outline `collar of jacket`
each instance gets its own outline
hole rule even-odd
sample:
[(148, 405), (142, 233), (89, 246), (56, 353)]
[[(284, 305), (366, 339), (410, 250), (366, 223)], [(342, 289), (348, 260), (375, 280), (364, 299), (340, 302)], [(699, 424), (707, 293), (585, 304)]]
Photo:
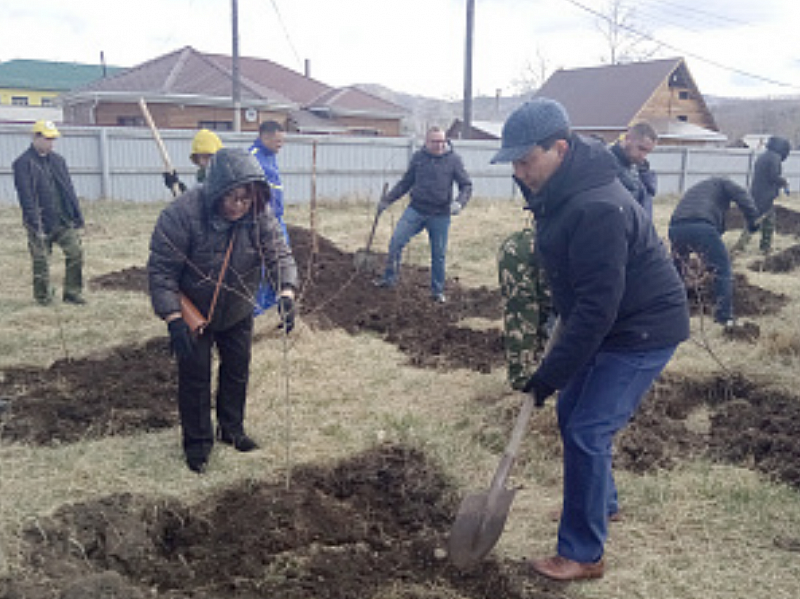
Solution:
[(616, 160), (604, 143), (573, 133), (568, 141), (569, 146), (563, 162), (538, 194), (531, 195), (527, 203), (537, 219), (554, 214), (559, 210), (577, 193), (610, 183), (616, 179), (617, 171)]

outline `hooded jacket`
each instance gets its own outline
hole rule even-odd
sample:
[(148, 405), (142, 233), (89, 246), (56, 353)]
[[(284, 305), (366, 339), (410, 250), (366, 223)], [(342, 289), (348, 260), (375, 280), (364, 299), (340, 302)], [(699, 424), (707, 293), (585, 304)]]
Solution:
[(161, 213), (151, 239), (148, 266), (149, 288), (153, 310), (162, 319), (180, 310), (179, 292), (183, 292), (206, 317), (208, 313), (228, 246), (233, 238), (230, 262), (226, 270), (210, 325), (210, 330), (225, 330), (252, 315), (255, 293), (259, 284), (262, 262), (277, 290), (296, 287), (297, 271), (294, 259), (268, 202), (260, 206), (255, 203), (247, 214), (237, 221), (226, 221), (219, 213), (219, 204), (227, 193), (240, 186), (250, 183), (262, 183), (267, 199), (269, 191), (260, 166), (252, 156), (242, 150), (222, 148), (212, 158), (205, 184), (197, 186), (180, 196)]
[(772, 208), (775, 199), (786, 185), (786, 180), (782, 175), (782, 162), (789, 156), (790, 146), (788, 140), (773, 135), (768, 140), (765, 151), (756, 159), (750, 191), (760, 214), (763, 214)]
[(407, 171), (398, 183), (387, 193), (386, 201), (389, 205), (410, 191), (410, 207), (426, 216), (450, 215), (450, 207), (453, 200), (453, 183), (457, 185), (459, 192), (456, 200), (463, 208), (470, 199), (472, 191), (472, 183), (459, 156), (450, 148), (441, 155), (434, 155), (424, 147), (413, 154)]
[(759, 215), (756, 206), (752, 198), (744, 188), (729, 179), (722, 177), (713, 177), (698, 182), (687, 190), (675, 209), (670, 221), (670, 226), (683, 222), (706, 222), (712, 225), (721, 235), (726, 231), (725, 218), (732, 202), (737, 204), (748, 224), (751, 229)]
[(536, 218), (536, 248), (552, 292), (553, 304), (562, 321), (561, 333), (535, 375), (553, 388), (560, 389), (599, 351), (645, 351), (675, 346), (689, 337), (689, 316), (685, 288), (650, 220), (617, 178), (615, 158), (602, 143), (573, 134), (563, 162), (538, 195), (528, 194), (527, 200)]
[(83, 228), (84, 220), (74, 188), (64, 158), (55, 152), (42, 156), (32, 144), (28, 150), (18, 157), (13, 164), (14, 182), (22, 211), (23, 221), (27, 229), (42, 234), (50, 234), (63, 225), (61, 220), (62, 215), (73, 228)]

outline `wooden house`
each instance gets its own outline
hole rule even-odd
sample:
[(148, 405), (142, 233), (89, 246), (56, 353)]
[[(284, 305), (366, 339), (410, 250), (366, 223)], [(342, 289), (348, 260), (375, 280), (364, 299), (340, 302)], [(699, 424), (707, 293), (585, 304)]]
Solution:
[[(125, 70), (112, 77), (86, 85), (63, 95), (64, 120), (67, 124), (113, 126), (144, 126), (139, 104), (140, 97), (145, 100), (158, 128), (234, 130), (235, 113), (232, 100), (233, 62), (231, 56), (202, 53), (189, 46), (178, 50)], [(397, 105), (354, 87), (334, 88), (312, 78), (265, 59), (241, 57), (239, 61), (241, 111), (239, 120), (241, 131), (256, 131), (264, 120), (278, 120), (289, 132), (383, 136), (400, 136), (406, 111)]]
[(726, 144), (728, 138), (720, 132), (710, 111), (683, 58), (668, 59), (558, 71), (553, 74), (534, 96), (551, 98), (560, 102), (567, 109), (574, 131), (600, 137), (611, 143), (636, 122), (645, 121), (651, 124), (659, 135), (660, 145), (703, 146), (721, 146)]

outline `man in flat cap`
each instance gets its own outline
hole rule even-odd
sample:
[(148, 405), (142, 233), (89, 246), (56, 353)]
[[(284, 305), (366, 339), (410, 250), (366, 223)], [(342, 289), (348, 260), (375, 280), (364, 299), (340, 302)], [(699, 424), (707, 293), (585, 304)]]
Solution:
[(616, 161), (604, 144), (572, 133), (567, 113), (559, 103), (545, 98), (536, 98), (517, 109), (503, 125), (502, 146), (491, 162), (512, 162), (515, 178), (536, 221), (535, 253), (544, 270), (560, 325), (550, 350), (524, 386), (524, 391), (533, 394), (539, 407), (558, 390), (557, 415), (563, 446), (563, 500), (556, 555), (531, 561), (533, 571), (548, 578), (565, 581), (603, 577), (604, 569), (603, 553), (609, 521), (620, 516), (612, 470), (612, 444), (615, 435), (627, 424), (651, 385), (668, 362), (679, 344), (689, 337), (689, 316), (685, 289), (647, 214), (618, 180)]
[(84, 219), (64, 158), (53, 150), (54, 142), (61, 134), (51, 121), (40, 120), (35, 123), (32, 130), (33, 139), (29, 148), (13, 162), (14, 181), (28, 236), (28, 245), (32, 260), (34, 299), (41, 305), (50, 305), (54, 293), (50, 283), (49, 262), (54, 243), (59, 245), (64, 253), (66, 266), (63, 293), (63, 302), (80, 305), (84, 304), (82, 271), (83, 267), (83, 253), (79, 231), (84, 225)]

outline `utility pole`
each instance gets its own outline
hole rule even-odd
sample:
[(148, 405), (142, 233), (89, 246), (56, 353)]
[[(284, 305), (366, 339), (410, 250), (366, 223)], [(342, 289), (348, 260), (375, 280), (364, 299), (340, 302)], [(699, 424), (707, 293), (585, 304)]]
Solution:
[(233, 118), (234, 132), (241, 132), (241, 91), (239, 65), (239, 46), (238, 23), (238, 0), (232, 0), (232, 87), (232, 98), (234, 113)]
[(466, 37), (465, 67), (464, 82), (464, 94), (463, 105), (464, 109), (461, 136), (462, 140), (471, 138), (472, 122), (472, 65), (473, 43), (474, 21), (474, 8), (475, 4), (474, 0), (467, 0)]

